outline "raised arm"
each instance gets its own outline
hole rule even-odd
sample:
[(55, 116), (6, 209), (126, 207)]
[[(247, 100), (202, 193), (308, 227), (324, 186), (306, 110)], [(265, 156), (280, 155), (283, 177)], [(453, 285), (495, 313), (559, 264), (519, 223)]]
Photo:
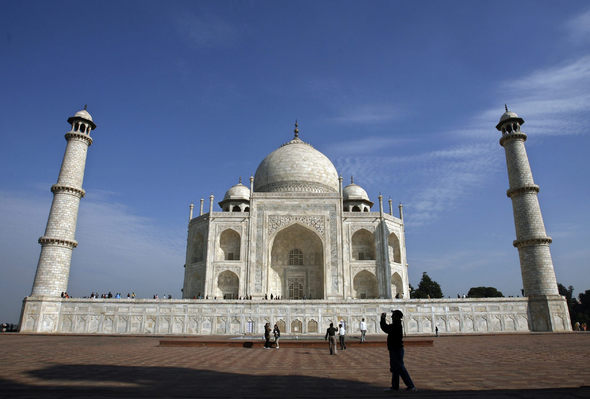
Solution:
[(392, 325), (387, 324), (386, 319), (386, 314), (382, 312), (380, 322), (380, 327), (382, 330), (384, 332), (388, 334), (390, 333)]

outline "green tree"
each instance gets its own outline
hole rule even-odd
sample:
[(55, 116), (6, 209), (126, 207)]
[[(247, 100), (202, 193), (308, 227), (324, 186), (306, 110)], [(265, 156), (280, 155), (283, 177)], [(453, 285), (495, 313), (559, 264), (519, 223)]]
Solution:
[(503, 293), (494, 287), (489, 287), (482, 286), (478, 287), (471, 287), (467, 295), (470, 298), (479, 298), (500, 297), (504, 297)]
[(572, 318), (572, 322), (576, 321), (590, 325), (590, 290), (587, 290), (583, 293), (579, 293), (579, 301), (575, 304), (574, 309), (575, 316)]
[(569, 313), (572, 326), (574, 325), (577, 320), (576, 315), (575, 308), (577, 304), (577, 300), (573, 296), (574, 287), (570, 285), (567, 289), (562, 283), (558, 283), (558, 288), (559, 294), (565, 297), (568, 308)]
[(435, 281), (430, 278), (426, 272), (423, 272), (422, 278), (417, 288), (414, 292), (414, 298), (442, 298), (443, 294), (439, 284)]

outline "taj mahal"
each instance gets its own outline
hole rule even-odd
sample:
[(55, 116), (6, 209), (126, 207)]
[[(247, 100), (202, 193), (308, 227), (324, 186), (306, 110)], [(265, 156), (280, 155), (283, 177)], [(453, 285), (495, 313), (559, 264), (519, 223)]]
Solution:
[(235, 299), (251, 296), (256, 299), (275, 297), (293, 300), (315, 299), (326, 300), (409, 298), (403, 219), (393, 216), (390, 202), (389, 213), (384, 213), (381, 195), (378, 212), (372, 212), (373, 203), (363, 188), (353, 182), (344, 187), (332, 162), (323, 154), (301, 139), (296, 125), (293, 138), (268, 155), (260, 164), (248, 188), (240, 182), (228, 190), (219, 205), (223, 212), (213, 212), (213, 197), (210, 197), (209, 213), (203, 214), (202, 201), (199, 216), (190, 218), (183, 297), (188, 298), (214, 298)]
[(103, 334), (201, 335), (260, 335), (266, 322), (277, 323), (286, 335), (311, 335), (320, 333), (328, 323), (344, 320), (353, 334), (357, 333), (360, 320), (365, 317), (369, 333), (378, 333), (379, 314), (396, 308), (405, 312), (404, 329), (409, 334), (432, 334), (436, 329), (443, 333), (485, 333), (572, 330), (565, 299), (559, 295), (549, 246), (552, 240), (547, 236), (538, 200), (539, 186), (535, 185), (524, 144), (528, 136), (519, 129), (525, 121), (507, 108), (495, 128), (501, 133), (500, 144), (505, 150), (509, 184), (507, 195), (512, 200), (516, 235), (514, 246), (518, 249), (525, 296), (517, 298), (451, 299), (410, 299), (403, 210), (401, 203), (395, 213), (390, 199), (386, 210), (380, 194), (375, 204), (364, 189), (352, 179), (346, 186), (329, 158), (302, 139), (296, 122), (293, 137), (266, 156), (245, 185), (241, 179), (216, 203), (212, 194), (205, 213), (205, 200), (201, 199), (198, 210), (190, 204), (186, 256), (182, 299), (136, 299), (63, 298), (59, 295), (67, 290), (72, 251), (78, 245), (75, 236), (79, 203), (86, 193), (82, 188), (87, 152), (93, 141), (91, 134), (97, 127), (86, 107), (68, 119), (67, 145), (57, 182), (50, 188), (54, 195), (45, 232), (39, 240), (41, 251), (31, 294), (23, 300), (20, 332)]

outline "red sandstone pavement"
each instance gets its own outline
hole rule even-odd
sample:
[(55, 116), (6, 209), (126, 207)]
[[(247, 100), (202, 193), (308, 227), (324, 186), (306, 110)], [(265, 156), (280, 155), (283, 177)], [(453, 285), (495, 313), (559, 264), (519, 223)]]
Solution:
[[(139, 397), (256, 398), (385, 398), (393, 395), (382, 390), (389, 385), (388, 355), (385, 347), (353, 345), (331, 357), (327, 348), (305, 347), (287, 347), (267, 351), (257, 346), (252, 348), (221, 346), (176, 347), (159, 345), (161, 337), (67, 336), (0, 334), (0, 397), (57, 398)], [(590, 333), (539, 334), (438, 337), (432, 346), (406, 346), (406, 366), (420, 391), (416, 393), (399, 393), (403, 397), (466, 398), (590, 398)], [(383, 341), (383, 335), (369, 339)]]

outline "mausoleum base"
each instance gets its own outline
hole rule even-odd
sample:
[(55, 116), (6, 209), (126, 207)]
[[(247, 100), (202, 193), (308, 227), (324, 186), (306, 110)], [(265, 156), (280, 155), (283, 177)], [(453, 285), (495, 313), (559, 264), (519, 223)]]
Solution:
[(569, 318), (563, 297), (552, 298), (550, 302), (526, 298), (372, 300), (297, 300), (281, 301), (201, 300), (174, 299), (170, 300), (134, 299), (66, 299), (50, 297), (26, 297), (23, 302), (20, 331), (30, 333), (120, 334), (171, 335), (262, 335), (265, 322), (279, 325), (283, 334), (322, 334), (331, 322), (346, 321), (349, 334), (358, 334), (361, 319), (366, 318), (369, 334), (379, 332), (379, 319), (382, 312), (390, 313), (393, 308), (404, 311), (404, 330), (409, 335), (433, 334), (437, 326), (440, 333), (477, 333), (524, 332), (537, 330), (531, 323), (531, 307), (537, 315), (545, 302), (545, 318), (551, 322), (543, 326), (542, 331), (571, 331)]

